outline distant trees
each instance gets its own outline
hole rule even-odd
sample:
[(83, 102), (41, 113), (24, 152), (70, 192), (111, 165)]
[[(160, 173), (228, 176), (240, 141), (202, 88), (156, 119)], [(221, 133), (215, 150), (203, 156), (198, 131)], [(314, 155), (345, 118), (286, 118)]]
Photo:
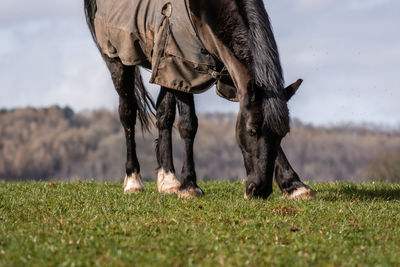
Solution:
[(69, 178), (73, 176), (91, 178), (91, 176), (82, 176), (96, 173), (97, 157), (91, 163), (92, 155), (96, 153), (104, 138), (112, 134), (119, 134), (119, 121), (108, 111), (99, 110), (87, 115), (81, 114), (75, 115), (72, 109), (54, 106), (49, 108), (41, 109), (25, 108), (3, 113), (0, 117), (0, 177), (8, 180), (27, 179), (47, 179), (52, 177), (61, 178)]
[(400, 182), (400, 150), (391, 151), (389, 150), (381, 153), (376, 157), (370, 161), (368, 165), (364, 168), (364, 172), (366, 177), (372, 180), (386, 181), (395, 182)]
[(313, 180), (344, 180), (351, 181), (368, 180), (364, 170), (365, 166), (373, 159), (379, 156), (380, 152), (398, 148), (400, 150), (400, 134), (391, 130), (379, 128), (357, 126), (349, 124), (340, 126), (322, 127), (315, 127), (298, 122), (293, 125), (290, 135), (283, 142), (284, 149), (288, 155), (289, 160), (303, 178)]
[[(39, 109), (30, 108), (10, 110), (0, 110), (0, 179), (13, 180), (38, 179), (89, 179), (120, 181), (124, 178), (125, 148), (124, 135), (116, 112), (105, 110), (75, 113), (72, 109), (53, 106), (49, 108)], [(344, 125), (328, 127), (318, 127), (302, 124), (299, 120), (294, 120), (291, 132), (283, 142), (284, 150), (295, 169), (303, 179), (320, 181), (331, 180), (366, 180), (372, 178), (382, 180), (393, 180), (400, 166), (398, 153), (385, 151), (400, 151), (400, 133), (370, 126)], [(195, 143), (195, 158), (197, 174), (200, 180), (225, 180), (242, 179), (245, 175), (242, 156), (235, 139), (235, 114), (209, 113), (200, 116), (198, 133)], [(157, 131), (153, 128), (150, 133), (137, 132), (137, 148), (142, 174), (147, 179), (154, 179), (156, 166), (154, 142), (157, 136)], [(174, 160), (177, 173), (179, 176), (183, 155), (183, 146), (175, 127), (173, 131)], [(398, 166), (392, 168), (386, 166)]]

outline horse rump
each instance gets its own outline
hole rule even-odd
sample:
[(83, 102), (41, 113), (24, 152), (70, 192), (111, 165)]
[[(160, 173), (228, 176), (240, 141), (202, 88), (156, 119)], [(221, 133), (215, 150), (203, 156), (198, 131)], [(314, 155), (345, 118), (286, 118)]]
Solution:
[[(150, 115), (154, 115), (155, 106), (154, 102), (145, 87), (143, 83), (142, 77), (140, 71), (139, 66), (135, 66), (135, 73), (134, 94), (137, 105), (138, 117), (141, 125), (142, 131), (149, 131), (151, 126), (152, 122)], [(104, 60), (107, 60), (107, 56), (102, 53), (97, 40), (95, 32), (94, 21), (97, 9), (96, 0), (84, 0), (84, 8), (86, 20), (88, 26), (93, 39), (101, 54)]]

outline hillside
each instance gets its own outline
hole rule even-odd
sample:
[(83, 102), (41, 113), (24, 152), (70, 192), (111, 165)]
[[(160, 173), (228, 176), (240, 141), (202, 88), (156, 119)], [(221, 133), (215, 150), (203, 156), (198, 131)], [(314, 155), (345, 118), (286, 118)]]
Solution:
[[(49, 108), (36, 109), (30, 108), (0, 111), (0, 178), (5, 180), (50, 179), (87, 179), (121, 181), (124, 176), (125, 146), (123, 131), (120, 125), (117, 113), (106, 110), (99, 110), (88, 112), (74, 113), (71, 109), (54, 106)], [(399, 159), (400, 143), (400, 132), (386, 129), (372, 125), (340, 125), (328, 127), (316, 127), (293, 120), (291, 133), (283, 141), (284, 150), (295, 169), (304, 180), (317, 181), (346, 180), (350, 181), (376, 179), (386, 179), (382, 173), (387, 167), (379, 172), (382, 158), (389, 158), (385, 164), (389, 165)], [(242, 156), (235, 140), (235, 114), (204, 114), (200, 116), (198, 133), (195, 143), (195, 160), (199, 180), (234, 180), (243, 179), (244, 171)], [(143, 176), (148, 180), (154, 179), (156, 164), (154, 150), (154, 142), (157, 133), (154, 127), (151, 133), (141, 134), (138, 128), (137, 141), (138, 153)], [(173, 129), (175, 167), (179, 174), (182, 162), (183, 148), (178, 132)], [(387, 175), (393, 178), (400, 177), (397, 171)]]

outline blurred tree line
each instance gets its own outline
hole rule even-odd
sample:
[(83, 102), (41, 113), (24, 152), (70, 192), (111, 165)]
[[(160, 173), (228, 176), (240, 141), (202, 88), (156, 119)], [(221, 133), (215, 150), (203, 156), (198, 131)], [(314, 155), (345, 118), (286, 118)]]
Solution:
[[(87, 179), (121, 181), (124, 177), (125, 151), (125, 143), (123, 131), (117, 113), (105, 110), (75, 113), (72, 109), (54, 106), (40, 109), (29, 108), (9, 110), (0, 109), (0, 179), (9, 180)], [(282, 146), (295, 169), (304, 180), (321, 181), (344, 180), (356, 181), (373, 179), (380, 180), (400, 181), (400, 132), (375, 125), (363, 125), (345, 124), (327, 127), (316, 127), (293, 120), (291, 133), (284, 139)], [(199, 116), (199, 129), (195, 144), (195, 156), (196, 168), (199, 180), (232, 180), (243, 179), (245, 175), (242, 156), (235, 140), (235, 114), (219, 113), (209, 113)], [(147, 180), (154, 180), (157, 167), (154, 150), (157, 133), (154, 127), (151, 132), (142, 134), (137, 128), (137, 148), (142, 174)], [(175, 127), (173, 131), (174, 161), (178, 176), (182, 165), (183, 146)]]

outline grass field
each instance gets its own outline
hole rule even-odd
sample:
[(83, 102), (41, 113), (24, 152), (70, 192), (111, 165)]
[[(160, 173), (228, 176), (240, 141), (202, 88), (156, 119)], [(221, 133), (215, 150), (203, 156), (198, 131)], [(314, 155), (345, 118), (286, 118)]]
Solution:
[(302, 201), (290, 201), (282, 199), (277, 189), (267, 201), (243, 199), (243, 184), (215, 182), (199, 184), (207, 192), (204, 198), (192, 200), (183, 200), (174, 195), (162, 195), (156, 192), (155, 184), (147, 183), (147, 192), (136, 195), (123, 195), (121, 184), (89, 182), (53, 183), (10, 183), (0, 182), (0, 265), (5, 266), (27, 265), (31, 266), (54, 265), (66, 266), (81, 265), (133, 265), (137, 266), (152, 265), (160, 266), (221, 265), (238, 265), (261, 266), (266, 264), (283, 265), (342, 265), (346, 266), (363, 265), (400, 265), (400, 184), (370, 183), (361, 184), (339, 183), (310, 184), (317, 192), (318, 200), (312, 202)]

